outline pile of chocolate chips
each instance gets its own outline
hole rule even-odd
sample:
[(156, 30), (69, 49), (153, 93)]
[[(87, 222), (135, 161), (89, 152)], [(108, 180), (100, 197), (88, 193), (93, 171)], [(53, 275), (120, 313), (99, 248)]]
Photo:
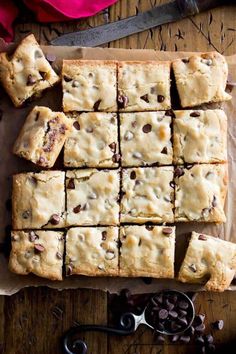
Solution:
[[(119, 295), (115, 294), (111, 295), (109, 299), (109, 305), (112, 323), (116, 326), (119, 325), (119, 320), (122, 314), (126, 312), (132, 312), (137, 315), (141, 314), (149, 302), (152, 309), (150, 312), (151, 317), (149, 319), (154, 328), (160, 328), (166, 320), (167, 328), (174, 326), (169, 324), (171, 318), (170, 311), (174, 316), (173, 311), (178, 313), (178, 317), (182, 315), (184, 319), (180, 328), (175, 332), (183, 330), (182, 334), (177, 334), (169, 335), (162, 335), (155, 331), (154, 334), (154, 340), (160, 344), (167, 342), (176, 343), (182, 343), (186, 344), (190, 342), (195, 343), (199, 353), (211, 353), (215, 351), (214, 336), (210, 333), (206, 333), (205, 323), (205, 314), (196, 314), (193, 322), (187, 330), (183, 331), (188, 325), (188, 319), (190, 315), (187, 308), (186, 309), (180, 308), (188, 306), (178, 303), (184, 299), (177, 299), (176, 303), (173, 308), (169, 303), (172, 303), (171, 299), (166, 299), (162, 297), (162, 303), (164, 303), (163, 309), (168, 310), (168, 316), (165, 318), (161, 318), (166, 316), (165, 310), (160, 313), (161, 309), (161, 297), (158, 299), (153, 298), (153, 294), (132, 295), (128, 289), (123, 289)], [(224, 320), (218, 320), (212, 324), (212, 330), (222, 330), (224, 326)], [(194, 303), (197, 296), (197, 293), (186, 293)], [(156, 302), (158, 305), (156, 311), (151, 315), (152, 311), (155, 307)], [(180, 323), (174, 317), (174, 319), (173, 323)], [(160, 316), (160, 321), (157, 320)]]

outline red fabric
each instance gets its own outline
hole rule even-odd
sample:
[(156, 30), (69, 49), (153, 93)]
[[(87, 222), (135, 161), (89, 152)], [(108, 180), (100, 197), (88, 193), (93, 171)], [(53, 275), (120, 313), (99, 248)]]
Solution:
[[(116, 2), (118, 0), (23, 0), (26, 6), (35, 13), (36, 19), (40, 22), (52, 22), (69, 20), (92, 16), (93, 15)], [(13, 36), (13, 29), (12, 25), (18, 14), (18, 9), (12, 0), (0, 0), (0, 37), (1, 37), (8, 42), (12, 40)]]

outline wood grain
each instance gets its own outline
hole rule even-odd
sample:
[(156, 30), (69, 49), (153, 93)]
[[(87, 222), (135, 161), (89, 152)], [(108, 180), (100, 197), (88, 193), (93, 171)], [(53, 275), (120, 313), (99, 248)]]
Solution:
[[(108, 308), (107, 294), (100, 291), (84, 290), (67, 290), (60, 292), (45, 288), (24, 289), (11, 297), (0, 297), (0, 353), (11, 354), (54, 354), (61, 353), (60, 344), (61, 334), (77, 322), (82, 323), (104, 323), (109, 322), (107, 315)], [(165, 25), (107, 44), (108, 47), (121, 48), (141, 48), (161, 50), (202, 51), (217, 50), (226, 55), (236, 53), (236, 7), (229, 6), (198, 15), (175, 23)], [(43, 44), (61, 34), (77, 30), (81, 30), (137, 14), (167, 1), (145, 0), (120, 0), (114, 6), (92, 18), (62, 23), (42, 24), (32, 23), (32, 15), (26, 12), (23, 7), (21, 18), (15, 25), (15, 40), (17, 41), (32, 31), (38, 40)], [(196, 352), (196, 347), (193, 343), (188, 345), (175, 345), (168, 343), (164, 346), (158, 345), (151, 330), (143, 328), (139, 329), (134, 336), (124, 338), (108, 337), (104, 334), (91, 333), (85, 336), (88, 347), (88, 353), (95, 354), (156, 354), (160, 353), (171, 354), (192, 354)], [(200, 293), (197, 299), (197, 309), (207, 313), (207, 324), (217, 319), (224, 319), (225, 323), (224, 330), (215, 334), (218, 352), (235, 353), (236, 329), (236, 295), (230, 291), (223, 294)]]

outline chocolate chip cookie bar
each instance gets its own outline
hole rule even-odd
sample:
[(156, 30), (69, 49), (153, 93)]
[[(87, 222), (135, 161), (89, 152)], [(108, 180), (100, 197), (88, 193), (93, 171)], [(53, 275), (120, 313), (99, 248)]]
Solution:
[(63, 109), (65, 112), (74, 111), (106, 111), (111, 112), (117, 110), (117, 94), (116, 89), (117, 81), (116, 77), (117, 65), (115, 61), (89, 60), (64, 60), (62, 70), (63, 100)]
[(107, 170), (85, 169), (83, 170), (74, 170), (66, 172), (66, 182), (67, 204), (67, 226), (100, 225), (117, 225), (119, 222), (119, 206), (118, 202), (119, 198), (120, 174), (118, 170)]
[(23, 275), (31, 273), (41, 277), (53, 280), (62, 280), (62, 267), (63, 263), (64, 241), (63, 232), (52, 231), (46, 230), (48, 231), (29, 230), (31, 231), (13, 231), (11, 235), (11, 243), (12, 247), (9, 262), (9, 268), (12, 272)]
[(121, 227), (120, 234), (121, 247), (120, 250), (120, 262), (119, 275), (125, 277), (141, 277), (139, 276), (158, 278), (174, 278), (174, 264), (175, 242), (175, 227), (172, 227), (143, 225), (141, 226), (127, 226)]
[(182, 166), (176, 167), (175, 172), (175, 221), (189, 221), (212, 222), (222, 223), (226, 221), (226, 217), (224, 211), (224, 205), (227, 192), (228, 173), (227, 164), (202, 164), (200, 165), (190, 165), (184, 168)]
[(52, 228), (59, 228), (64, 227), (65, 199), (65, 193), (64, 189), (65, 179), (65, 173), (61, 171), (42, 171), (38, 173), (33, 173), (33, 172), (17, 174), (13, 176), (12, 207), (12, 222), (14, 230), (29, 229)]
[(54, 112), (50, 109), (46, 107), (41, 107), (35, 106), (29, 114), (13, 147), (13, 152), (17, 155), (31, 161), (36, 164), (48, 168), (53, 166), (63, 146), (65, 141), (71, 130), (71, 126), (72, 122), (61, 112)]
[(118, 109), (122, 111), (142, 111), (163, 110), (167, 110), (171, 108), (170, 91), (170, 62), (147, 61), (143, 62), (136, 61), (124, 62), (126, 61), (118, 63), (118, 95), (117, 99), (118, 103)]
[(173, 69), (178, 92), (182, 108), (183, 107), (192, 107), (206, 103), (226, 101), (231, 99), (231, 96), (227, 93), (225, 91), (228, 74), (228, 67), (225, 58), (220, 54), (216, 52), (210, 52), (212, 53), (196, 54), (191, 56), (190, 58), (178, 59), (173, 62)]
[(120, 158), (118, 140), (118, 128), (117, 117), (115, 113), (95, 112), (83, 113), (79, 114), (75, 112), (72, 115), (72, 122), (73, 124), (71, 133), (67, 139), (65, 144), (64, 155), (64, 165), (68, 167), (118, 167), (118, 162)]
[(227, 289), (233, 279), (236, 272), (236, 244), (217, 238), (203, 234), (199, 234), (193, 231), (188, 248), (178, 276), (178, 279), (182, 282), (205, 284), (204, 286), (207, 291), (223, 291)]
[(76, 227), (68, 230), (66, 237), (66, 274), (70, 275), (74, 274), (90, 276), (118, 276), (118, 240), (119, 236), (117, 227), (99, 227), (95, 228), (91, 227)]
[(0, 81), (16, 107), (20, 107), (25, 101), (33, 96), (39, 96), (42, 91), (56, 84), (59, 80), (59, 76), (54, 71), (45, 57), (33, 34), (32, 34), (23, 39), (11, 57), (6, 53), (0, 53)]
[(168, 112), (149, 112), (127, 113), (120, 113), (120, 134), (121, 144), (122, 166), (127, 166), (131, 167), (136, 166), (141, 166), (157, 164), (164, 165), (168, 165), (172, 163), (173, 151), (172, 153), (171, 133), (171, 129), (170, 127), (172, 119), (170, 115), (172, 113)]
[(208, 163), (227, 162), (227, 117), (223, 110), (217, 109), (215, 110), (200, 110), (192, 111), (194, 110), (175, 111), (175, 119), (173, 120), (174, 138), (174, 164), (193, 163)]
[(168, 166), (166, 167), (151, 167), (141, 168), (123, 169), (122, 173), (121, 210), (121, 222), (139, 223), (152, 222), (160, 223), (165, 222), (173, 222), (174, 220), (173, 210), (174, 206), (174, 196), (173, 167)]

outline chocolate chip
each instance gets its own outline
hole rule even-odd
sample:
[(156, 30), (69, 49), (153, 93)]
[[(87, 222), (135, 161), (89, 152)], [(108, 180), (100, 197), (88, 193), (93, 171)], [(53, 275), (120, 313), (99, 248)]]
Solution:
[(39, 236), (33, 231), (29, 231), (29, 241), (32, 242), (33, 242), (37, 239), (39, 239)]
[(81, 205), (76, 206), (73, 210), (73, 212), (77, 214), (78, 213), (81, 211)]
[(118, 101), (118, 107), (122, 109), (126, 107), (127, 106), (129, 101), (128, 97), (124, 95), (118, 94), (117, 103)]
[[(152, 231), (154, 228), (154, 226), (152, 225), (146, 225), (145, 227), (148, 231)], [(133, 170), (132, 172), (134, 172)]]
[(165, 309), (161, 309), (158, 314), (160, 320), (161, 318), (162, 320), (167, 318), (168, 316), (168, 311)]
[(194, 324), (198, 326), (199, 325), (203, 323), (205, 319), (205, 314), (199, 314), (195, 316), (194, 320)]
[(207, 240), (207, 237), (205, 235), (201, 234), (200, 234), (198, 238), (200, 240), (205, 240), (203, 241)]
[(178, 307), (183, 310), (185, 310), (189, 308), (189, 306), (188, 302), (187, 302), (183, 300), (182, 300), (178, 303)]
[(198, 336), (195, 338), (195, 342), (200, 345), (204, 345), (205, 343), (204, 338), (202, 336)]
[(61, 253), (59, 252), (57, 252), (56, 255), (57, 258), (61, 260), (63, 257)]
[(149, 103), (149, 101), (148, 94), (146, 94), (142, 96), (139, 98), (143, 100), (148, 103)]
[(189, 59), (185, 58), (184, 59), (183, 57), (182, 62), (186, 64), (189, 63)]
[(133, 169), (133, 171), (131, 171), (130, 176), (131, 181), (132, 180), (136, 179), (136, 173)]
[(105, 241), (107, 237), (107, 231), (102, 231), (102, 240)]
[(206, 343), (210, 344), (214, 342), (214, 339), (212, 335), (210, 334), (204, 336), (205, 340)]
[(109, 148), (110, 146), (111, 151), (115, 153), (116, 151), (116, 143), (115, 142), (111, 142), (113, 143), (109, 144)]
[(34, 247), (35, 253), (40, 253), (44, 251), (45, 249), (43, 245), (39, 244), (34, 244)]
[(160, 103), (162, 103), (165, 99), (166, 98), (162, 95), (158, 95), (157, 97), (157, 101)]
[(212, 326), (213, 328), (218, 330), (222, 330), (224, 326), (224, 321), (222, 320), (218, 320), (214, 322), (213, 321)]
[(188, 165), (187, 164), (186, 169), (190, 170), (193, 166), (194, 165)]
[(79, 83), (77, 80), (73, 80), (72, 87), (79, 87), (80, 84)]
[(72, 80), (73, 79), (66, 76), (63, 77), (63, 78), (65, 82), (71, 82)]
[(182, 327), (186, 327), (188, 324), (187, 319), (183, 317), (184, 318), (178, 318), (178, 322)]
[(102, 100), (100, 99), (96, 101), (93, 106), (94, 111), (97, 111)]
[(200, 61), (203, 63), (209, 66), (211, 66), (213, 63), (212, 59), (208, 58), (204, 58)]
[(180, 340), (179, 338), (180, 342), (181, 342), (186, 344), (190, 342), (191, 337), (189, 336), (184, 335), (180, 336)]
[(55, 55), (51, 53), (47, 53), (46, 55), (46, 59), (50, 62), (52, 63), (53, 62), (56, 60), (56, 56)]
[(113, 155), (112, 160), (113, 162), (118, 163), (120, 161), (121, 157), (121, 155), (117, 153)]
[(179, 317), (182, 318), (186, 316), (187, 315), (187, 311), (180, 309), (178, 312)]
[(171, 337), (171, 341), (172, 343), (176, 343), (179, 339), (179, 335), (175, 335)]
[(193, 336), (195, 332), (195, 328), (192, 326), (190, 326), (186, 331), (185, 333), (188, 335)]
[(69, 179), (67, 186), (68, 189), (75, 189), (75, 185), (74, 180), (72, 177), (71, 179)]
[(189, 267), (189, 268), (192, 272), (196, 273), (197, 269), (195, 264), (191, 264)]
[(161, 152), (163, 154), (167, 154), (168, 152), (167, 147), (164, 147)]
[(176, 167), (174, 172), (174, 176), (177, 178), (178, 178), (183, 175), (184, 175), (184, 169), (179, 167)]
[(174, 181), (172, 181), (168, 184), (173, 188), (175, 188), (175, 184)]
[(77, 121), (73, 123), (73, 125), (76, 130), (80, 130), (80, 125)]
[(174, 110), (169, 109), (171, 110), (167, 110), (165, 113), (165, 116), (169, 116), (173, 118), (175, 117), (175, 115), (173, 111)]
[(199, 117), (201, 115), (200, 112), (196, 111), (192, 112), (190, 114), (191, 117)]
[(30, 217), (31, 213), (29, 210), (27, 210), (23, 212), (22, 215), (23, 219), (28, 219)]
[(205, 326), (203, 323), (195, 327), (195, 331), (198, 333), (203, 333), (205, 330)]
[(213, 208), (217, 206), (216, 196), (214, 194), (212, 202), (212, 206)]
[(69, 275), (67, 276), (72, 275), (73, 271), (72, 265), (67, 265), (66, 270), (66, 275)]
[(131, 124), (134, 129), (137, 125), (137, 121), (133, 121)]
[(46, 79), (47, 73), (45, 72), (39, 71), (40, 76), (43, 78), (44, 81)]
[(166, 235), (168, 235), (172, 234), (173, 230), (173, 229), (168, 227), (164, 227), (162, 230), (162, 233)]
[(173, 311), (169, 311), (169, 315), (171, 318), (176, 319), (178, 317), (178, 313), (177, 312), (172, 310)]
[(152, 131), (152, 127), (151, 124), (148, 124), (144, 125), (142, 129), (144, 133), (148, 133)]
[(60, 216), (57, 214), (53, 214), (50, 219), (49, 222), (53, 225), (58, 225), (60, 221)]
[(36, 83), (36, 79), (30, 74), (29, 73), (27, 80), (27, 84), (26, 82), (27, 86), (31, 86), (35, 84)]

